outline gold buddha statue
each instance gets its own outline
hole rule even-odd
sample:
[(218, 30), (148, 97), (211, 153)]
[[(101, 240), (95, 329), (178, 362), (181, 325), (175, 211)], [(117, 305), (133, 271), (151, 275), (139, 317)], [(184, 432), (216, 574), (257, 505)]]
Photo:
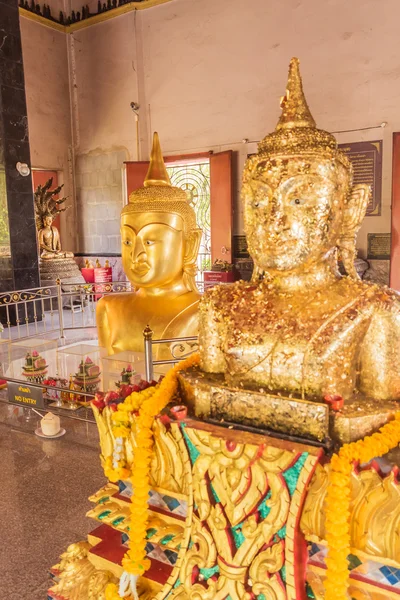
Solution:
[(136, 292), (109, 295), (100, 300), (97, 307), (97, 325), (100, 345), (104, 346), (110, 354), (126, 350), (143, 352), (143, 331), (147, 324), (153, 331), (155, 339), (198, 335), (198, 304), (200, 296), (195, 283), (196, 263), (202, 232), (197, 228), (194, 210), (188, 203), (186, 193), (181, 189), (171, 186), (162, 155), (158, 134), (155, 132), (149, 167), (143, 187), (133, 192), (121, 215), (122, 264), (125, 272)]
[(73, 252), (63, 251), (61, 248), (60, 235), (58, 229), (53, 224), (53, 216), (50, 212), (44, 214), (42, 218), (43, 227), (38, 231), (39, 244), (41, 252), (40, 257), (41, 259), (45, 260), (57, 258), (73, 258), (74, 256)]
[[(202, 370), (209, 373), (223, 373), (228, 384), (304, 400), (321, 400), (328, 395), (339, 395), (345, 400), (377, 402), (400, 399), (400, 305), (398, 293), (389, 289), (361, 281), (354, 268), (356, 234), (365, 214), (370, 191), (367, 185), (352, 186), (352, 170), (347, 158), (341, 153), (333, 136), (317, 128), (304, 97), (298, 59), (291, 59), (286, 95), (281, 102), (282, 113), (275, 131), (260, 142), (257, 154), (249, 158), (244, 169), (242, 194), (248, 248), (256, 266), (252, 283), (238, 282), (232, 285), (215, 287), (204, 295), (200, 307), (200, 345)], [(339, 252), (348, 276), (339, 275), (337, 263)], [(258, 273), (263, 273), (264, 279), (259, 281)]]

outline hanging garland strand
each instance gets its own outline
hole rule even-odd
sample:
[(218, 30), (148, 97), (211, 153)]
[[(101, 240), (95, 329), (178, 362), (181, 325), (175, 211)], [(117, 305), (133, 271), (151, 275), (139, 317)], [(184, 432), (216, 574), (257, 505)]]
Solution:
[(348, 590), (350, 581), (348, 565), (348, 557), (351, 552), (350, 523), (351, 481), (351, 474), (354, 461), (365, 463), (382, 456), (399, 445), (400, 441), (400, 412), (398, 412), (393, 420), (381, 428), (379, 432), (353, 443), (343, 445), (339, 452), (332, 457), (325, 508), (326, 512), (326, 540), (328, 544), (328, 553), (326, 561), (327, 571), (325, 582), (325, 600), (349, 600)]
[[(146, 556), (146, 540), (148, 525), (148, 498), (150, 490), (150, 467), (153, 454), (153, 425), (155, 417), (171, 402), (178, 390), (178, 373), (199, 364), (200, 358), (198, 354), (193, 354), (187, 359), (179, 363), (172, 368), (157, 387), (134, 393), (127, 397), (124, 402), (118, 405), (118, 409), (113, 416), (113, 422), (117, 429), (113, 429), (114, 434), (118, 432), (118, 437), (128, 437), (130, 429), (130, 423), (129, 416), (131, 412), (140, 410), (136, 421), (136, 445), (131, 478), (133, 493), (131, 504), (131, 514), (129, 539), (129, 548), (122, 561), (124, 572), (132, 576), (135, 582), (138, 577), (143, 575), (150, 566), (150, 561)], [(106, 589), (106, 600), (122, 600), (116, 584), (109, 584)], [(133, 589), (129, 598), (135, 598), (137, 589)], [(118, 463), (118, 470), (125, 467)], [(130, 599), (124, 594), (125, 600)]]

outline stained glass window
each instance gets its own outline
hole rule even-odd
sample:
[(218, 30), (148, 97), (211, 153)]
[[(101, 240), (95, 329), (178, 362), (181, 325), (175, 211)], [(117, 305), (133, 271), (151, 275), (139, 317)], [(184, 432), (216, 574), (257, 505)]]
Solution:
[(189, 202), (196, 212), (196, 216), (198, 227), (201, 228), (203, 233), (198, 258), (198, 280), (201, 285), (203, 281), (203, 271), (211, 269), (211, 237), (210, 214), (210, 165), (208, 160), (194, 164), (186, 164), (167, 166), (167, 170), (173, 186), (179, 187), (186, 191)]

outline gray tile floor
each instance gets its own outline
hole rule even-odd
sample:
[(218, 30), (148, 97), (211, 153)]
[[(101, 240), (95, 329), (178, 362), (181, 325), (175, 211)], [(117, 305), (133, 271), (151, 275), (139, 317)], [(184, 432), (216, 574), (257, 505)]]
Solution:
[(83, 540), (94, 525), (84, 516), (91, 505), (86, 498), (106, 483), (99, 461), (98, 435), (95, 425), (64, 418), (61, 425), (68, 431), (64, 437), (56, 440), (44, 440), (35, 436), (33, 432), (37, 424), (37, 417), (27, 418), (28, 410), (0, 402), (0, 596), (1, 600), (45, 600), (50, 582), (47, 570), (58, 561), (58, 557), (70, 543)]

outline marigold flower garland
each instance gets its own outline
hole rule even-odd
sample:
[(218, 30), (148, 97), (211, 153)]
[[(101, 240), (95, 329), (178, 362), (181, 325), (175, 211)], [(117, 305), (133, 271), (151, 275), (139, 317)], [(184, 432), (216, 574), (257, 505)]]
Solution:
[[(169, 403), (178, 391), (178, 373), (199, 364), (199, 354), (193, 354), (187, 359), (175, 365), (166, 375), (158, 386), (139, 392), (135, 392), (126, 398), (124, 402), (118, 405), (118, 409), (112, 416), (114, 436), (123, 438), (128, 436), (130, 431), (130, 413), (139, 411), (136, 421), (136, 433), (135, 437), (136, 445), (131, 478), (133, 493), (131, 504), (131, 517), (129, 539), (129, 548), (122, 561), (124, 572), (133, 576), (134, 581), (150, 567), (150, 560), (146, 558), (146, 540), (148, 525), (148, 498), (150, 490), (150, 467), (153, 454), (153, 434), (152, 430), (154, 419)], [(120, 600), (128, 595), (121, 596), (121, 584), (119, 590), (115, 584), (109, 584), (106, 589), (106, 600)], [(124, 467), (119, 461), (117, 468), (109, 472), (116, 477)], [(131, 597), (136, 595), (136, 588), (131, 593)]]
[(131, 473), (127, 467), (126, 460), (123, 451), (123, 439), (129, 437), (131, 430), (131, 414), (139, 410), (144, 401), (152, 397), (157, 389), (156, 387), (151, 387), (139, 392), (134, 392), (125, 398), (124, 402), (117, 405), (117, 410), (112, 413), (111, 422), (112, 420), (112, 431), (115, 438), (113, 457), (108, 457), (105, 462), (104, 467), (104, 472), (106, 476), (111, 482), (115, 482), (128, 479)]
[(325, 582), (325, 600), (348, 600), (349, 577), (348, 562), (347, 558), (351, 551), (350, 526), (351, 476), (354, 461), (366, 463), (377, 457), (381, 457), (389, 451), (397, 447), (400, 442), (400, 411), (395, 416), (394, 420), (383, 426), (379, 432), (353, 443), (343, 445), (339, 452), (332, 457), (326, 501), (326, 540), (328, 544), (328, 553), (326, 561), (327, 571)]

